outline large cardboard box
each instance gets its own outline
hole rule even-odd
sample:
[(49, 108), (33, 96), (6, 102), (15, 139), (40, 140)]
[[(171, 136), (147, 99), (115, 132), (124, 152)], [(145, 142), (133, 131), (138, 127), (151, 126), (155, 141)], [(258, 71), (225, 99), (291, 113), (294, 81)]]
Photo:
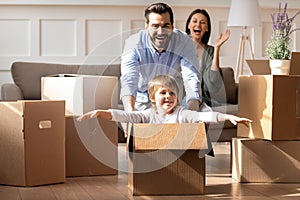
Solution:
[(75, 75), (58, 74), (60, 75), (55, 75), (46, 77), (42, 77), (41, 82), (41, 92), (43, 100), (66, 100), (66, 115), (81, 115), (92, 110), (102, 108), (100, 109), (117, 108), (119, 95), (118, 78), (114, 76), (101, 76), (79, 75), (73, 74)]
[(8, 102), (0, 102), (0, 161), (0, 184), (22, 186), (32, 186), (56, 183), (60, 183), (65, 181), (65, 101), (10, 101)]
[(129, 150), (129, 165), (128, 183), (130, 191), (134, 195), (182, 195), (205, 194), (205, 154), (200, 151), (208, 148), (204, 123), (194, 124), (182, 124), (134, 124), (133, 129), (133, 136), (130, 138), (128, 146)]
[(254, 121), (248, 127), (242, 124), (238, 124), (237, 133), (238, 137), (245, 137), (272, 140), (300, 140), (300, 76), (268, 75), (256, 75), (254, 76), (241, 76), (239, 79), (238, 115), (242, 117), (246, 117), (251, 119)]
[(296, 182), (300, 183), (300, 141), (274, 141), (258, 139), (240, 138), (233, 138), (232, 143), (232, 149), (233, 147), (232, 156), (232, 178), (240, 182), (252, 182), (250, 183), (259, 182), (265, 183), (274, 182), (278, 183), (282, 182), (289, 183)]
[(81, 176), (104, 175), (114, 175), (118, 173), (118, 135), (117, 126), (116, 122), (99, 119), (92, 119), (86, 120), (82, 122), (77, 122), (75, 116), (66, 116), (66, 176)]

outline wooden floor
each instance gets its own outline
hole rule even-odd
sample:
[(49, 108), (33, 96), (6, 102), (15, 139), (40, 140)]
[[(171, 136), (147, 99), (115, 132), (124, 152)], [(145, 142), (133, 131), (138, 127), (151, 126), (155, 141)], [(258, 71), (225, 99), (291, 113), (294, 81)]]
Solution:
[[(197, 196), (136, 196), (132, 197), (129, 193), (127, 187), (127, 173), (121, 172), (115, 176), (102, 176), (84, 177), (68, 178), (64, 184), (58, 184), (35, 187), (24, 187), (0, 186), (0, 200), (124, 200), (128, 199), (145, 200), (166, 200), (173, 199), (171, 200), (209, 199), (248, 199), (246, 200), (259, 199), (263, 200), (272, 199), (300, 199), (300, 184), (241, 184), (233, 180), (230, 173), (230, 145), (227, 143), (219, 143), (214, 146), (216, 155), (214, 158), (210, 157), (207, 157), (206, 166), (207, 173), (206, 178), (206, 194)], [(119, 164), (125, 164), (126, 159), (119, 157)], [(120, 144), (118, 148), (124, 148), (124, 144)]]

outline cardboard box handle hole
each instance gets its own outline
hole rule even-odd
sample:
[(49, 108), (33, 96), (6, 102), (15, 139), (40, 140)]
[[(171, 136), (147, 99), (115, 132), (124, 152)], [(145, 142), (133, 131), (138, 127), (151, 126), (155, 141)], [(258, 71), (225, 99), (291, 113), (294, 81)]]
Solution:
[(52, 124), (50, 120), (42, 120), (44, 121), (39, 121), (39, 128), (42, 129), (48, 129), (52, 127)]

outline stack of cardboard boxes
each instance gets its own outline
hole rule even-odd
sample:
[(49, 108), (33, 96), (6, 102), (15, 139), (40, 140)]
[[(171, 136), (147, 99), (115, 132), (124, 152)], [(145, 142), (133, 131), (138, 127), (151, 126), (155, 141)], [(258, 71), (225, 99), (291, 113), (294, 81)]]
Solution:
[(300, 76), (270, 75), (256, 75), (252, 76), (241, 76), (239, 79), (239, 103), (238, 112), (239, 116), (249, 118), (254, 121), (248, 126), (241, 124), (238, 125), (238, 138), (234, 138), (232, 142), (233, 151), (232, 152), (232, 177), (240, 182), (300, 182), (300, 88)]
[(32, 100), (0, 102), (0, 156), (1, 160), (0, 169), (0, 184), (22, 186), (33, 186), (65, 182), (65, 177), (72, 176), (109, 175), (116, 175), (118, 171), (118, 151), (117, 124), (114, 122), (96, 119), (88, 120), (80, 123), (75, 120), (77, 116), (96, 108), (105, 109), (117, 107), (118, 95), (118, 77), (80, 76), (59, 76), (47, 77), (42, 78), (42, 100)]
[(72, 75), (74, 74), (60, 74), (41, 78), (41, 92), (43, 100), (56, 100), (60, 99), (65, 100), (66, 104), (65, 116), (66, 124), (66, 177), (77, 176), (104, 175), (116, 175), (118, 172), (118, 139), (117, 126), (116, 122), (108, 121), (101, 119), (91, 119), (80, 123), (76, 121), (76, 117), (95, 109), (103, 109), (116, 108), (118, 103), (118, 77), (110, 76)]

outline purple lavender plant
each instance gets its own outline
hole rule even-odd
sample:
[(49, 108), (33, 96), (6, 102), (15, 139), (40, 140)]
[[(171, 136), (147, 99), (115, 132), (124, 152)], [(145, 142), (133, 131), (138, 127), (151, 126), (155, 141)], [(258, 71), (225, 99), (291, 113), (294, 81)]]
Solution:
[[(275, 13), (271, 14), (271, 16), (273, 24), (273, 30), (274, 32), (278, 30), (285, 32), (286, 34), (290, 34), (294, 31), (299, 30), (300, 28), (297, 28), (291, 29), (293, 21), (298, 14), (300, 14), (300, 11), (297, 12), (294, 16), (290, 18), (288, 17), (287, 8), (287, 3), (285, 3), (284, 8), (282, 13), (281, 10), (281, 3), (279, 3), (279, 10), (277, 14), (277, 18), (275, 15)], [(274, 18), (276, 17), (276, 19)]]
[(288, 17), (287, 8), (287, 4), (286, 2), (282, 11), (281, 7), (281, 3), (279, 3), (279, 9), (277, 13), (275, 13), (271, 14), (272, 21), (273, 27), (273, 33), (271, 39), (268, 43), (267, 45), (266, 52), (269, 58), (272, 59), (290, 59), (291, 49), (290, 45), (291, 39), (291, 33), (297, 30), (300, 30), (300, 28), (292, 28), (295, 17), (300, 14), (299, 10), (294, 16), (290, 18)]

